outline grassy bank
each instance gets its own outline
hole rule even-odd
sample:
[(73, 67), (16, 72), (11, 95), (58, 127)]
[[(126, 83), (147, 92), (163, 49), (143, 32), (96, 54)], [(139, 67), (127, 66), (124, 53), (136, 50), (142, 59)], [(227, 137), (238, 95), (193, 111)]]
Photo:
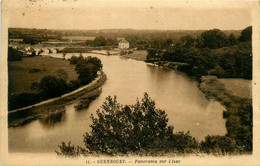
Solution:
[(65, 60), (54, 58), (37, 56), (37, 57), (24, 58), (20, 61), (9, 62), (8, 64), (9, 94), (18, 94), (24, 92), (34, 92), (31, 88), (31, 84), (34, 82), (40, 82), (40, 81), (44, 76), (51, 75), (58, 76), (59, 74), (58, 70), (59, 71), (64, 70), (67, 74), (67, 81), (73, 80), (77, 79), (77, 74), (74, 69), (74, 66), (70, 64), (67, 60)]
[(24, 109), (19, 109), (14, 111), (10, 111), (8, 114), (8, 126), (11, 127), (22, 125), (36, 119), (45, 118), (53, 114), (56, 114), (64, 111), (65, 106), (82, 98), (91, 100), (92, 99), (98, 96), (101, 92), (100, 88), (106, 80), (106, 76), (102, 71), (101, 75), (88, 85), (72, 92), (53, 99), (50, 99), (49, 102), (45, 102), (41, 104), (37, 104), (33, 106), (27, 107)]
[[(200, 90), (205, 93), (208, 98), (213, 98), (219, 101), (224, 105), (226, 109), (223, 113), (223, 118), (226, 118), (226, 123), (227, 133), (224, 138), (231, 140), (232, 144), (229, 145), (230, 151), (243, 152), (252, 152), (252, 128), (253, 124), (252, 117), (252, 99), (236, 96), (232, 94), (226, 89), (224, 84), (219, 81), (216, 76), (201, 76), (201, 82), (199, 86)], [(211, 142), (213, 139), (208, 136), (208, 142)]]
[(232, 79), (224, 78), (220, 78), (222, 79), (217, 79), (222, 83), (223, 83), (228, 91), (235, 96), (237, 96), (247, 98), (252, 98), (252, 80), (248, 80), (237, 78), (230, 78)]
[(147, 56), (147, 51), (145, 50), (141, 50), (139, 51), (135, 51), (132, 53), (127, 55), (123, 55), (123, 57), (129, 58), (141, 61), (145, 61)]

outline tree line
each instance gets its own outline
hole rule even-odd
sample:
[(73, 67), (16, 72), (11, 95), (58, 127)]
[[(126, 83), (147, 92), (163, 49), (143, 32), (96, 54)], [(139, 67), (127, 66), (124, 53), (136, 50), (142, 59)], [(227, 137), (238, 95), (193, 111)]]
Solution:
[(103, 46), (113, 46), (118, 45), (118, 42), (116, 38), (106, 38), (103, 36), (97, 36), (99, 37), (94, 37), (96, 38), (92, 41), (93, 40), (87, 40), (86, 43), (87, 46), (92, 46), (96, 47)]
[(178, 67), (178, 69), (187, 73), (191, 75), (199, 77), (203, 75), (214, 75), (218, 77), (229, 78), (239, 78), (252, 79), (252, 42), (251, 44), (252, 36), (252, 28), (251, 26), (244, 29), (241, 33), (239, 38), (237, 39), (232, 33), (228, 36), (223, 32), (221, 30), (215, 29), (203, 32), (199, 37), (195, 38), (188, 36), (181, 37), (175, 44), (169, 44), (171, 43), (168, 39), (162, 42), (154, 41), (148, 50), (148, 54), (147, 59), (148, 62), (161, 61), (167, 61), (187, 63), (188, 65)]

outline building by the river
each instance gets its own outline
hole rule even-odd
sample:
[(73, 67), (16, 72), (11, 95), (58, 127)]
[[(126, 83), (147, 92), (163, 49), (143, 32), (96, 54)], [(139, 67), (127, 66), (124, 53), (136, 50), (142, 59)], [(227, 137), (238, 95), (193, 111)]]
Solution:
[(118, 45), (118, 48), (123, 49), (128, 49), (129, 47), (130, 46), (128, 41), (124, 39), (120, 40), (120, 41)]

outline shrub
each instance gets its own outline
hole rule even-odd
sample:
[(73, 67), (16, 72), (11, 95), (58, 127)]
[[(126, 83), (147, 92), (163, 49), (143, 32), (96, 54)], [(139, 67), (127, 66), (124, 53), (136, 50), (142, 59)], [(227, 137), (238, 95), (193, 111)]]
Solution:
[(201, 142), (201, 150), (207, 153), (222, 154), (228, 153), (239, 152), (240, 150), (237, 146), (235, 141), (229, 137), (225, 136), (207, 136), (204, 141)]
[(58, 146), (60, 150), (61, 151), (54, 151), (58, 154), (56, 155), (67, 157), (76, 157), (80, 156), (81, 153), (82, 155), (82, 148), (78, 147), (76, 147), (73, 145), (71, 145), (71, 142), (68, 142), (68, 146), (65, 142), (62, 142), (60, 146), (59, 144)]
[(41, 70), (37, 68), (32, 68), (34, 69), (31, 69), (27, 72), (30, 73), (36, 73), (41, 71)]

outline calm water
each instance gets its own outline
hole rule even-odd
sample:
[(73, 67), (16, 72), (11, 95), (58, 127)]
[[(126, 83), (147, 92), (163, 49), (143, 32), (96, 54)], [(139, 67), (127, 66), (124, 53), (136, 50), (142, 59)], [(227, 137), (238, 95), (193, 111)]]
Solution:
[[(224, 108), (221, 104), (215, 101), (206, 99), (204, 94), (197, 88), (197, 82), (183, 73), (154, 66), (147, 65), (146, 63), (129, 59), (123, 59), (118, 56), (106, 56), (91, 54), (82, 54), (85, 56), (89, 55), (99, 57), (103, 64), (103, 70), (107, 75), (108, 79), (102, 87), (103, 90), (101, 95), (91, 103), (87, 109), (80, 111), (75, 111), (74, 106), (76, 103), (66, 106), (66, 112), (58, 115), (52, 116), (48, 118), (34, 121), (26, 125), (14, 128), (9, 128), (9, 152), (48, 152), (53, 153), (61, 141), (70, 141), (75, 145), (84, 146), (83, 141), (83, 136), (85, 132), (90, 130), (91, 119), (89, 118), (91, 113), (95, 114), (96, 110), (101, 106), (107, 96), (112, 96), (117, 95), (118, 101), (123, 104), (134, 104), (137, 98), (141, 99), (146, 91), (156, 102), (157, 107), (165, 110), (168, 115), (170, 125), (174, 125), (174, 131), (190, 131), (191, 135), (201, 140), (207, 135), (224, 135), (226, 132), (225, 125), (225, 121), (222, 117), (222, 113)], [(67, 54), (68, 59), (72, 54)]]

